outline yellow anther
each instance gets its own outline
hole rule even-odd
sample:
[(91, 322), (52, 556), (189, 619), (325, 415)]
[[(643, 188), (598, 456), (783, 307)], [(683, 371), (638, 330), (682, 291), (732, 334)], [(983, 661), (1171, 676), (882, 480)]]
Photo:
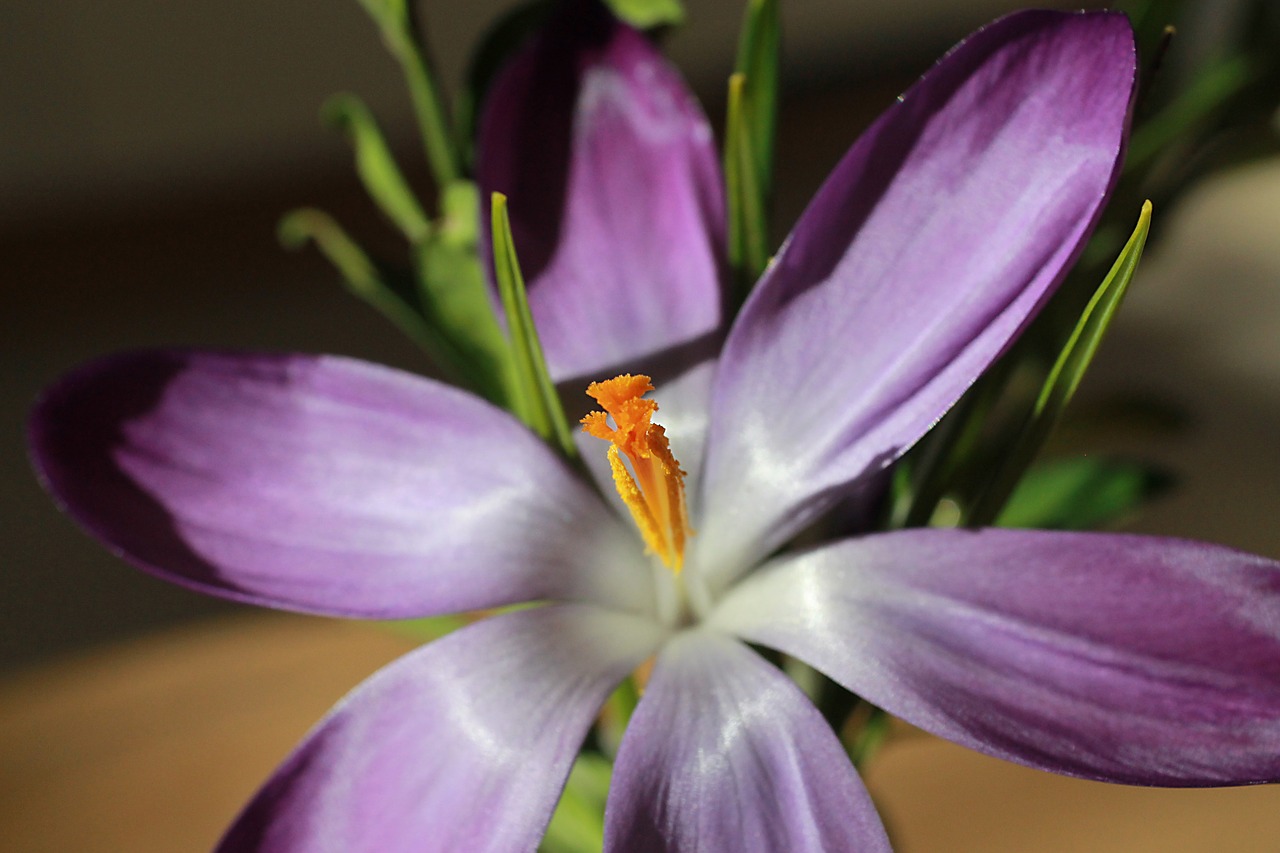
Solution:
[[(684, 493), (684, 472), (671, 452), (663, 427), (650, 422), (658, 404), (641, 396), (654, 389), (648, 376), (625, 374), (606, 381), (591, 383), (586, 392), (606, 410), (591, 413), (582, 419), (584, 431), (593, 436), (611, 442), (608, 457), (616, 488), (632, 515), (649, 551), (657, 555), (668, 568), (677, 574), (682, 570), (685, 541), (692, 532), (689, 528)], [(622, 454), (631, 462), (631, 471), (622, 461)]]

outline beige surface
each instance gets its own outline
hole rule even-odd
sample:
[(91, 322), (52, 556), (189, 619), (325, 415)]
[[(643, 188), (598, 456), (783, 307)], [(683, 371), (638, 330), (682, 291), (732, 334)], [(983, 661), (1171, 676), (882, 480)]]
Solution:
[(0, 849), (8, 853), (88, 853), (99, 851), (142, 853), (211, 849), (225, 826), (279, 760), (329, 706), (365, 676), (410, 647), (401, 637), (368, 626), (271, 614), (217, 620), (118, 646), (0, 683)]
[(1280, 849), (1280, 786), (1263, 786), (1230, 789), (1178, 790), (1126, 787), (1055, 776), (990, 758), (921, 733), (889, 745), (868, 772), (868, 781), (900, 853), (1202, 853), (1272, 853)]
[[(402, 638), (367, 625), (267, 614), (213, 621), (116, 647), (0, 684), (0, 850), (24, 853), (119, 851), (150, 853), (209, 849), (242, 803), (325, 709), (359, 680), (409, 647)], [(1118, 853), (1259, 853), (1280, 849), (1280, 787), (1203, 791), (1167, 791), (1119, 787), (1060, 778), (983, 757), (916, 732), (890, 743), (873, 766), (868, 780), (904, 853), (950, 853), (1016, 851)]]

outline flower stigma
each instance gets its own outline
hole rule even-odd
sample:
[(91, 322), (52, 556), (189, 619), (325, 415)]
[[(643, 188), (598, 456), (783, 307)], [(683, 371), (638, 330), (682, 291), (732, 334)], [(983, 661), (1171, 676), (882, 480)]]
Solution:
[[(682, 570), (686, 539), (693, 533), (688, 523), (684, 486), (685, 475), (671, 451), (663, 426), (650, 422), (658, 404), (642, 396), (654, 389), (649, 376), (624, 374), (605, 381), (590, 383), (586, 392), (605, 410), (588, 413), (581, 421), (585, 433), (610, 442), (608, 457), (615, 486), (634, 519), (649, 553), (656, 555), (677, 577)], [(624, 453), (630, 462), (631, 470), (622, 461)]]

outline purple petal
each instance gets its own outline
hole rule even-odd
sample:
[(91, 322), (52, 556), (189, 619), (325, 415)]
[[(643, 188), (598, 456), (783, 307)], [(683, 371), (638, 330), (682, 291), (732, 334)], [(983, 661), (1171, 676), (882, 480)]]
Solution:
[(716, 351), (720, 339), (724, 204), (718, 163), (708, 123), (678, 75), (642, 34), (613, 20), (599, 3), (571, 3), (509, 64), (490, 92), (480, 130), (477, 175), (486, 200), (494, 190), (509, 195), (514, 240), (529, 287), (529, 300), (553, 377), (580, 384), (626, 372), (651, 374), (658, 382)]
[(838, 499), (856, 479), (882, 468), (912, 445), (1010, 343), (1060, 280), (1089, 233), (1112, 185), (1126, 131), (1135, 64), (1132, 30), (1122, 14), (1030, 12), (1008, 17), (970, 36), (890, 108), (855, 144), (814, 199), (731, 331), (715, 382), (705, 484), (707, 510), (698, 547), (714, 555), (726, 578), (772, 550)]
[(313, 853), (321, 851), (384, 853), (444, 851), (533, 851), (541, 838), (575, 756), (597, 710), (613, 686), (653, 651), (660, 639), (659, 628), (637, 619), (581, 605), (519, 611), (482, 621), (412, 653), (378, 672), (339, 703), (284, 763), (237, 820), (218, 848), (221, 853)]
[(130, 562), (170, 580), (222, 597), (289, 609), (379, 618), (428, 615), (543, 598), (593, 599), (641, 609), (651, 599), (649, 571), (632, 534), (544, 444), (505, 413), (457, 389), (378, 366), (332, 357), (151, 351), (123, 355), (88, 364), (48, 391), (31, 418), (32, 453), (48, 490), (84, 528)]
[(1280, 563), (1204, 543), (1133, 536), (996, 530), (915, 530), (851, 540), (784, 561), (739, 585), (713, 618), (724, 629), (804, 659), (853, 691), (916, 725), (988, 754), (1059, 773), (1125, 783), (1176, 786), (1227, 785), (1280, 780)]
[(875, 808), (828, 724), (790, 680), (738, 642), (710, 631), (681, 634), (663, 649), (644, 696), (626, 732), (617, 759), (606, 812), (606, 851), (689, 851), (743, 853), (785, 851), (889, 851), (889, 844)]

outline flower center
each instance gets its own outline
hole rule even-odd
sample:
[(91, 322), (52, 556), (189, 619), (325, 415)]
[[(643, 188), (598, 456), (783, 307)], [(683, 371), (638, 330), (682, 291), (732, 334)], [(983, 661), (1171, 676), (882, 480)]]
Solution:
[[(655, 554), (675, 575), (681, 573), (686, 539), (693, 533), (688, 524), (684, 490), (684, 472), (671, 452), (664, 428), (650, 421), (658, 405), (642, 396), (653, 389), (649, 376), (625, 374), (589, 386), (586, 391), (605, 411), (594, 411), (582, 419), (584, 431), (595, 437), (609, 441), (608, 457), (615, 485), (641, 533), (648, 552)], [(630, 461), (631, 471), (622, 460), (622, 454)]]

